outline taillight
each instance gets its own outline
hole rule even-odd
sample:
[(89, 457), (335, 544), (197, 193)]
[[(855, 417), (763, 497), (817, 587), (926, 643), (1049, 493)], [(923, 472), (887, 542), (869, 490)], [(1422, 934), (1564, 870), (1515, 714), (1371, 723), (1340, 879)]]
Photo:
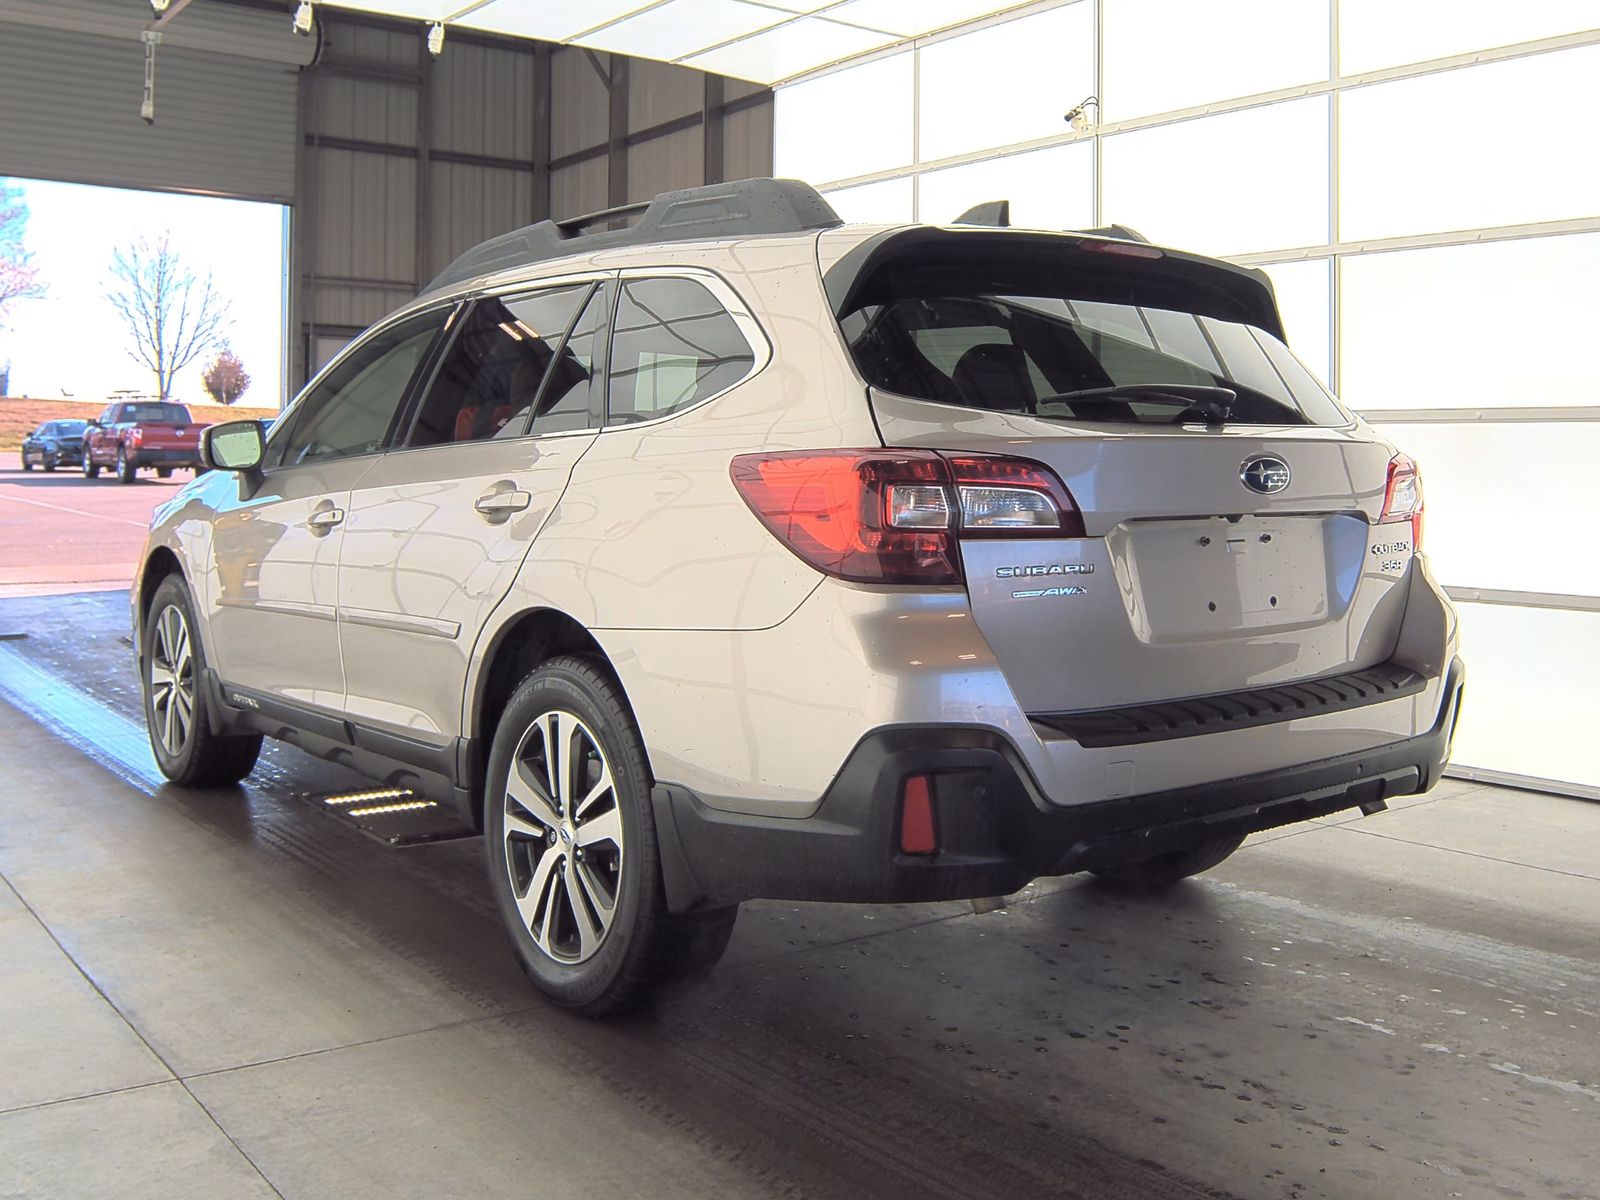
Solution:
[(143, 432), (142, 427), (134, 426), (127, 431), (126, 436), (126, 440), (132, 444), (136, 445), (142, 442)]
[(1423, 495), (1420, 473), (1414, 461), (1404, 454), (1398, 454), (1389, 462), (1383, 510), (1379, 519), (1380, 523), (1407, 521), (1411, 524), (1413, 552), (1420, 552), (1422, 541), (1423, 511)]
[(946, 455), (921, 450), (829, 450), (738, 455), (731, 464), (732, 480), (759, 520), (800, 558), (825, 573), (860, 583), (957, 584), (962, 580), (957, 543), (958, 536), (1084, 536), (1081, 515), (1064, 486), (1047, 467), (1024, 460), (996, 456)]

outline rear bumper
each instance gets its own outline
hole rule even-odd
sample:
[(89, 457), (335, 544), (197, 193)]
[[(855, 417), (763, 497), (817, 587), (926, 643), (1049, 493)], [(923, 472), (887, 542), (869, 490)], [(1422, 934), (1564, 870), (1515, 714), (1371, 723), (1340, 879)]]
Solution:
[(199, 455), (198, 448), (178, 449), (169, 449), (141, 447), (128, 452), (129, 461), (140, 467), (190, 467), (199, 465)]
[[(711, 808), (683, 787), (659, 785), (652, 796), (669, 902), (675, 911), (758, 898), (847, 902), (908, 902), (1006, 895), (1035, 879), (1142, 859), (1197, 842), (1258, 831), (1432, 788), (1446, 763), (1463, 692), (1464, 666), (1455, 658), (1442, 682), (1440, 707), (1431, 728), (1419, 735), (1358, 752), (1195, 786), (1068, 807), (1049, 804), (1015, 746), (995, 730), (943, 726), (886, 728), (859, 742), (813, 815), (802, 818), (754, 816)], [(928, 857), (899, 853), (899, 797), (906, 776), (931, 774), (939, 852)]]

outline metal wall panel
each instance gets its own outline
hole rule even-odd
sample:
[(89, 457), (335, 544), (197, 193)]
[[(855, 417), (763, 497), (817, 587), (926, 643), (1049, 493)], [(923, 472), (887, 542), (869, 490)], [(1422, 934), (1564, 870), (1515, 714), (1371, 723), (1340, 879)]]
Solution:
[(424, 275), (431, 277), (464, 251), (486, 239), (526, 224), (532, 201), (532, 172), (437, 161), (430, 164), (429, 204), (425, 216), (428, 252)]
[(433, 149), (519, 160), (531, 164), (533, 153), (533, 117), (534, 57), (525, 50), (453, 43), (433, 65), (430, 87), (430, 136)]
[(630, 61), (628, 121), (629, 132), (637, 132), (679, 118), (700, 113), (705, 103), (706, 75), (696, 70), (652, 60), (636, 59)]
[(628, 184), (629, 202), (647, 200), (664, 191), (696, 186), (704, 182), (704, 132), (697, 123), (694, 127), (668, 135), (657, 137), (632, 146), (628, 150)]
[(551, 155), (558, 158), (605, 143), (609, 135), (609, 93), (599, 71), (609, 70), (609, 56), (567, 48), (554, 52), (551, 57)]
[(724, 161), (723, 178), (729, 180), (771, 175), (773, 168), (773, 106), (770, 97), (765, 103), (723, 115), (723, 151)]
[(334, 67), (341, 63), (359, 63), (366, 69), (399, 73), (419, 68), (424, 52), (423, 38), (417, 31), (337, 19), (330, 20), (324, 11), (317, 18), (323, 47), (318, 66)]
[(609, 179), (608, 161), (604, 156), (571, 166), (554, 170), (550, 174), (550, 210), (557, 220), (607, 208)]
[[(314, 258), (311, 274), (341, 279), (404, 284), (415, 280), (416, 194), (417, 161), (406, 157), (323, 147), (305, 201), (303, 219), (310, 221), (309, 246)], [(332, 319), (317, 313), (319, 325)]]
[(419, 90), (379, 80), (325, 73), (314, 73), (310, 78), (312, 97), (306, 116), (307, 132), (318, 136), (411, 146), (415, 145), (419, 105)]
[(0, 24), (0, 84), (5, 94), (5, 117), (0, 122), (0, 174), (105, 185), (221, 193), (288, 203), (294, 199), (296, 72), (285, 65), (162, 44), (156, 57), (155, 124), (145, 125), (138, 113), (143, 84), (143, 53), (140, 43), (41, 26)]

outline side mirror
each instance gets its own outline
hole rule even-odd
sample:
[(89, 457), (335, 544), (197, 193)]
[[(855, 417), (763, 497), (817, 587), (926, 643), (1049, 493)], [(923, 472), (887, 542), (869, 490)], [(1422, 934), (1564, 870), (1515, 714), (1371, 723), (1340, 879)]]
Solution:
[(202, 463), (206, 468), (238, 472), (252, 472), (259, 468), (264, 456), (264, 439), (259, 423), (252, 420), (241, 420), (209, 426), (202, 431), (200, 441), (200, 455)]

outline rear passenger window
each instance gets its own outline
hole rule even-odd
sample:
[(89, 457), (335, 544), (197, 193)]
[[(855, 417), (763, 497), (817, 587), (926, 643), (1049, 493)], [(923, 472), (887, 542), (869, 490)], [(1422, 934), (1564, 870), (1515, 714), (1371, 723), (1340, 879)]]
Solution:
[(405, 445), (416, 447), (516, 436), (526, 432), (534, 407), (580, 305), (592, 286), (585, 284), (516, 297), (489, 297), (478, 301), (452, 344), (418, 412)]
[(734, 385), (752, 371), (756, 357), (735, 320), (705, 286), (687, 278), (629, 280), (621, 290), (612, 342), (608, 395), (608, 422), (624, 423), (655, 419), (697, 403)]

